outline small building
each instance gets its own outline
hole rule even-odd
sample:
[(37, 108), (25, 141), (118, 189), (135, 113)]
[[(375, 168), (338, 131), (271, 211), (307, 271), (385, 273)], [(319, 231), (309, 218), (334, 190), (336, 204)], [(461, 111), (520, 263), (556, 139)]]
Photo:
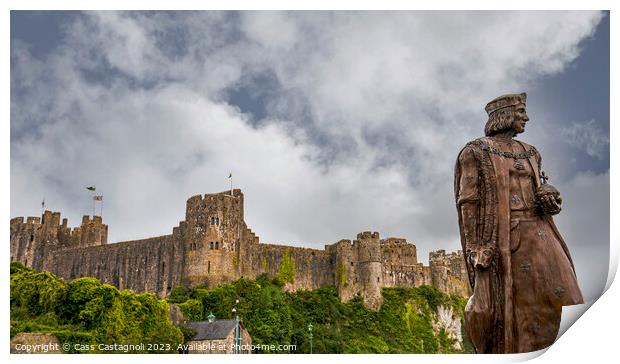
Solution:
[(238, 349), (237, 353), (244, 354), (251, 354), (252, 338), (244, 326), (242, 321), (238, 321), (235, 319), (217, 320), (211, 313), (206, 321), (190, 321), (185, 323), (184, 326), (193, 329), (196, 333), (192, 339), (185, 344), (186, 348), (185, 353), (192, 354), (231, 354), (235, 353), (235, 338), (237, 323), (239, 327), (238, 344)]

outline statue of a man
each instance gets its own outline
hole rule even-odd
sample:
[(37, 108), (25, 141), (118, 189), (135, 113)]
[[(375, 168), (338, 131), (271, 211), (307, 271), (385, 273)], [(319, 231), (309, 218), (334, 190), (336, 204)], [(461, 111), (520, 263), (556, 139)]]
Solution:
[(578, 285), (571, 256), (551, 216), (560, 212), (562, 201), (558, 191), (546, 182), (547, 178), (541, 170), (541, 156), (534, 147), (513, 138), (523, 131), (529, 119), (526, 113), (526, 93), (499, 96), (484, 107), (489, 117), (485, 127), (485, 136), (470, 142), (459, 153), (455, 169), (455, 192), (462, 243), (471, 286), (473, 291), (465, 310), (465, 330), (477, 353), (513, 353), (534, 351), (550, 346), (558, 335), (562, 306), (584, 303)]

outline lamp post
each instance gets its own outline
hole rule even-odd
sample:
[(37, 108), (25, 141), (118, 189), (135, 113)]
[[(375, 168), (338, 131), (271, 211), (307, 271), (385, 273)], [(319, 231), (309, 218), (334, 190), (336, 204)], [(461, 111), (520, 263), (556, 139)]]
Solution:
[(308, 326), (309, 337), (310, 343), (310, 354), (314, 353), (313, 352), (313, 332), (312, 334), (313, 327), (311, 323), (309, 323)]
[(239, 354), (240, 336), (240, 318), (237, 313), (237, 308), (236, 308), (239, 303), (239, 302), (238, 298), (235, 302), (235, 305), (232, 310), (233, 315), (235, 315), (235, 329), (234, 348), (234, 352), (235, 354)]

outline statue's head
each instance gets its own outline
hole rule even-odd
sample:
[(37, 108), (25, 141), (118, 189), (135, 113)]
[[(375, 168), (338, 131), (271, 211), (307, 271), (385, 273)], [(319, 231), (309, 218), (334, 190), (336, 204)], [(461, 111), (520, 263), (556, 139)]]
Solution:
[(512, 129), (515, 135), (524, 132), (525, 125), (529, 119), (526, 112), (526, 92), (519, 94), (507, 94), (496, 98), (487, 104), (485, 108), (489, 118), (485, 126), (485, 135), (490, 136), (507, 131)]

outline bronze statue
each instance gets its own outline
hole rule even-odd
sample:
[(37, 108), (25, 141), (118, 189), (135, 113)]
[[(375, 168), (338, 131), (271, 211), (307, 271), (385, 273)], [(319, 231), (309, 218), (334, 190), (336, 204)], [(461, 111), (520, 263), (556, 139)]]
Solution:
[(526, 112), (526, 93), (499, 96), (484, 107), (489, 117), (485, 127), (485, 136), (470, 142), (459, 153), (455, 169), (455, 193), (463, 251), (473, 292), (465, 308), (465, 330), (477, 353), (514, 353), (534, 351), (548, 347), (554, 342), (559, 330), (562, 306), (584, 303), (578, 285), (571, 256), (551, 216), (560, 212), (562, 200), (558, 191), (547, 182), (547, 178), (541, 168), (541, 157), (536, 148), (513, 138), (523, 131), (529, 119)]

